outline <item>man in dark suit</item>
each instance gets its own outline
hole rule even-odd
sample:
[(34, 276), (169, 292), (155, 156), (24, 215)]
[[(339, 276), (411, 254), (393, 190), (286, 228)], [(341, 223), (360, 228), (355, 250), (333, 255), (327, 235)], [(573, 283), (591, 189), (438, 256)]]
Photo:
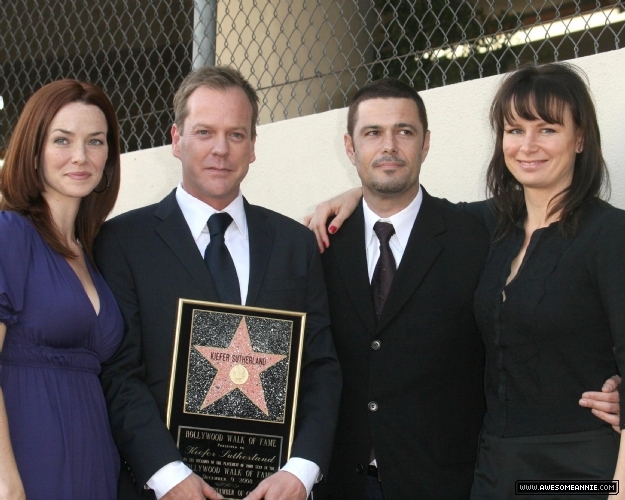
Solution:
[(333, 335), (344, 377), (338, 425), (326, 487), (320, 492), (320, 498), (348, 500), (377, 499), (465, 499), (469, 498), (477, 449), (477, 442), (485, 407), (483, 391), (483, 349), (472, 311), (472, 301), (490, 241), (485, 230), (478, 222), (428, 194), (419, 184), (420, 166), (427, 156), (430, 141), (425, 108), (420, 97), (410, 86), (391, 78), (370, 83), (356, 94), (349, 108), (345, 148), (362, 181), (363, 201), (332, 239), (322, 258), (329, 296)]
[(96, 241), (96, 261), (117, 299), (125, 321), (125, 335), (116, 356), (103, 366), (101, 377), (114, 436), (124, 462), (120, 483), (120, 499), (144, 498), (182, 499), (221, 498), (182, 463), (180, 454), (164, 422), (178, 298), (237, 303), (252, 306), (307, 312), (306, 327), (295, 437), (291, 458), (282, 470), (262, 482), (248, 498), (305, 500), (314, 484), (327, 470), (338, 410), (341, 376), (329, 327), (328, 307), (320, 260), (312, 234), (305, 227), (272, 211), (246, 203), (239, 188), (253, 160), (258, 103), (256, 93), (237, 71), (222, 67), (196, 70), (184, 80), (174, 99), (175, 123), (172, 128), (172, 151), (182, 164), (182, 183), (160, 203), (121, 215), (105, 224)]
[[(326, 486), (316, 498), (350, 500), (469, 499), (478, 441), (485, 406), (483, 390), (483, 350), (472, 312), (473, 295), (488, 248), (488, 235), (480, 223), (454, 208), (449, 202), (431, 197), (419, 184), (420, 168), (428, 153), (430, 136), (424, 103), (410, 86), (393, 79), (382, 79), (362, 88), (353, 98), (348, 110), (348, 132), (345, 136), (346, 151), (361, 179), (363, 196), (352, 214), (357, 191), (319, 206), (310, 225), (317, 235), (329, 294), (333, 334), (345, 380), (333, 453)], [(601, 392), (585, 392), (579, 403), (613, 426), (619, 425), (618, 377), (606, 380)], [(330, 241), (326, 232), (326, 221), (330, 213), (338, 213), (329, 226)]]

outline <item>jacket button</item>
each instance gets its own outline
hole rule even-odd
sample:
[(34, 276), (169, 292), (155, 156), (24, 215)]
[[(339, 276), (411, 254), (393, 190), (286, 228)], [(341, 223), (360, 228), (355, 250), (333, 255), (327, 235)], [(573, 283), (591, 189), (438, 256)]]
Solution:
[(381, 342), (379, 340), (375, 340), (371, 342), (371, 348), (374, 350), (379, 350), (381, 346)]
[(358, 474), (362, 474), (364, 470), (364, 466), (362, 464), (358, 463), (356, 466), (356, 471)]
[(368, 409), (372, 412), (374, 412), (378, 410), (378, 404), (374, 401), (372, 401), (368, 403)]

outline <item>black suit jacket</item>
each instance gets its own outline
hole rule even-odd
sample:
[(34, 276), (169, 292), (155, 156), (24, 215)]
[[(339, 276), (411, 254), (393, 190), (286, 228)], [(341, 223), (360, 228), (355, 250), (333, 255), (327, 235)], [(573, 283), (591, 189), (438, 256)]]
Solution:
[(469, 499), (479, 435), (484, 413), (483, 373), (484, 367), (483, 348), (473, 316), (473, 295), (479, 279), (489, 244), (488, 233), (476, 220), (424, 192), (424, 199), (377, 325), (368, 276), (364, 236), (364, 219), (362, 204), (331, 239), (331, 245), (322, 258), (330, 302), (332, 329), (344, 379), (339, 418), (327, 484), (317, 498), (349, 500), (362, 498), (371, 448), (375, 450), (385, 500), (430, 499)]
[[(164, 423), (178, 298), (219, 301), (215, 286), (176, 200), (174, 191), (159, 203), (123, 214), (109, 221), (102, 228), (95, 244), (96, 262), (116, 297), (124, 318), (125, 333), (121, 346), (113, 358), (102, 367), (101, 379), (107, 402), (114, 437), (126, 466), (120, 479), (120, 498), (135, 498), (149, 478), (163, 466), (181, 457)], [(291, 455), (314, 461), (325, 474), (328, 466), (338, 409), (341, 384), (340, 370), (329, 327), (328, 304), (319, 256), (312, 233), (300, 224), (272, 211), (245, 203), (250, 249), (250, 274), (246, 305), (307, 312), (306, 327), (295, 437)]]

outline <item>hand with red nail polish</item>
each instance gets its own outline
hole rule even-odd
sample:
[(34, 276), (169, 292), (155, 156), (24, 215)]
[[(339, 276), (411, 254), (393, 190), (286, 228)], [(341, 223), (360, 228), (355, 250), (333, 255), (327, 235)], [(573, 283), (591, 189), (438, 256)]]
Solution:
[[(362, 197), (362, 188), (354, 188), (316, 206), (314, 213), (305, 217), (304, 224), (315, 233), (318, 245), (321, 253), (330, 246), (328, 234), (335, 234), (341, 227), (344, 221), (352, 214)], [(332, 220), (328, 220), (333, 216)]]

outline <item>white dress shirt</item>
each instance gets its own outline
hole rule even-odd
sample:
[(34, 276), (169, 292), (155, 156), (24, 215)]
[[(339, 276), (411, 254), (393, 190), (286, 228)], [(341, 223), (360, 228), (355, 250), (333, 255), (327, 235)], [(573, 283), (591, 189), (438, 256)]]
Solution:
[[(375, 223), (379, 221), (391, 223), (396, 231), (389, 240), (389, 244), (398, 269), (402, 258), (411, 232), (417, 217), (423, 198), (422, 190), (420, 187), (417, 195), (409, 205), (401, 211), (387, 218), (382, 218), (373, 212), (363, 198), (363, 210), (364, 214), (366, 255), (367, 261), (369, 281), (371, 282), (376, 265), (380, 255), (380, 242), (373, 228)], [(375, 458), (370, 464), (378, 466)]]
[[(232, 218), (234, 223), (230, 224), (224, 235), (225, 243), (232, 257), (237, 273), (243, 306), (245, 303), (249, 285), (250, 259), (248, 230), (242, 195), (240, 191), (238, 195), (222, 212), (227, 212)], [(207, 222), (210, 216), (218, 211), (186, 192), (180, 182), (176, 191), (176, 200), (190, 229), (199, 251), (203, 257), (210, 240), (210, 236), (207, 226)], [(161, 498), (174, 487), (189, 476), (192, 472), (182, 461), (176, 461), (166, 465), (157, 471), (147, 482), (147, 486), (154, 490), (157, 500)], [(297, 457), (291, 457), (282, 469), (296, 476), (304, 485), (309, 496), (319, 474), (320, 470), (316, 463)]]
[(395, 231), (390, 240), (389, 244), (395, 260), (396, 266), (399, 267), (402, 258), (409, 238), (422, 203), (423, 198), (422, 189), (420, 188), (417, 195), (409, 205), (401, 211), (387, 218), (382, 218), (373, 212), (369, 207), (363, 197), (363, 205), (365, 229), (365, 241), (367, 262), (369, 279), (370, 283), (380, 254), (380, 244), (379, 240), (373, 229), (374, 224), (379, 221), (392, 223)]
[[(250, 268), (248, 229), (242, 194), (240, 190), (238, 195), (222, 212), (226, 212), (232, 217), (233, 221), (224, 234), (225, 244), (233, 260), (239, 282), (242, 304), (245, 305), (248, 291)], [(180, 183), (176, 191), (176, 199), (198, 248), (200, 253), (204, 258), (205, 251), (210, 241), (210, 236), (207, 224), (208, 219), (215, 213), (220, 212), (186, 192)]]

